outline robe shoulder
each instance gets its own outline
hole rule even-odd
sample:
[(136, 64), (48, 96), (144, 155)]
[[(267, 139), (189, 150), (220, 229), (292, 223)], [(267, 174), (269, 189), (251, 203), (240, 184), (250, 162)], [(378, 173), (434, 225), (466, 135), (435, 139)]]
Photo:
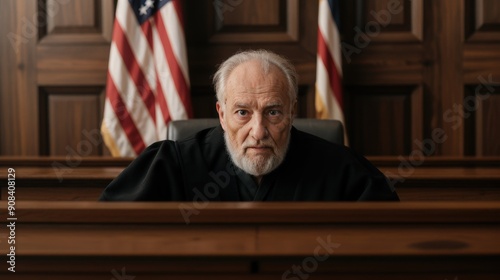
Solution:
[[(291, 164), (291, 172), (301, 172), (304, 185), (309, 185), (309, 188), (321, 186), (319, 190), (322, 194), (321, 198), (316, 196), (314, 200), (370, 201), (398, 201), (399, 199), (393, 187), (390, 186), (389, 182), (383, 173), (378, 170), (371, 162), (348, 147), (332, 143), (313, 135), (296, 130), (295, 133), (289, 160), (296, 164)], [(307, 190), (299, 195), (307, 197)]]
[(205, 170), (213, 168), (215, 158), (224, 158), (224, 145), (220, 126), (213, 129), (205, 129), (184, 140), (176, 141), (165, 140), (154, 143), (149, 146), (105, 188), (99, 199), (103, 201), (184, 201), (192, 199), (192, 191), (187, 182), (194, 184), (193, 178), (206, 178)]
[(176, 151), (175, 142), (166, 140), (154, 143), (149, 146), (106, 187), (98, 200), (105, 201), (154, 201), (177, 200), (182, 200), (185, 195), (182, 186), (183, 182), (180, 176), (171, 176), (171, 174), (180, 174), (180, 165)]

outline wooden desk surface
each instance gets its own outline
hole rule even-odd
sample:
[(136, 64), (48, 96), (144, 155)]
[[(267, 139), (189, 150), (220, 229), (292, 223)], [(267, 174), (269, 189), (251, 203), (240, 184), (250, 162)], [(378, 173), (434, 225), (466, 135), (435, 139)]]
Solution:
[[(500, 180), (500, 167), (420, 167), (410, 171), (396, 167), (378, 167), (387, 177), (394, 178), (401, 178), (405, 180), (427, 180), (431, 179), (440, 180), (484, 180)], [(16, 171), (19, 180), (38, 180), (42, 181), (46, 180), (52, 182), (68, 180), (103, 180), (110, 181), (120, 174), (124, 167), (80, 167), (69, 170), (63, 173), (59, 173), (52, 168), (42, 167), (17, 167)]]
[[(186, 224), (180, 209), (197, 209), (201, 213), (190, 218), (191, 224), (203, 223), (226, 224), (252, 223), (269, 224), (284, 224), (288, 223), (307, 224), (349, 223), (467, 223), (473, 222), (500, 223), (500, 202), (358, 202), (210, 202), (205, 205), (191, 202), (90, 202), (68, 201), (17, 201), (16, 217), (24, 223), (71, 223), (75, 221), (79, 223), (117, 224), (124, 223), (155, 223)], [(0, 214), (0, 221), (4, 220), (9, 217), (3, 210)], [(0, 207), (7, 208), (7, 202), (1, 201)]]
[[(180, 209), (190, 205), (185, 203), (109, 203), (87, 202), (33, 202), (19, 201), (16, 207), (16, 253), (18, 257), (18, 270), (12, 279), (25, 279), (42, 273), (48, 277), (36, 279), (112, 279), (112, 269), (119, 270), (123, 267), (138, 279), (164, 279), (159, 276), (175, 275), (183, 279), (278, 279), (294, 265), (315, 265), (316, 269), (310, 271), (312, 279), (331, 279), (335, 275), (341, 279), (444, 279), (456, 276), (460, 279), (493, 279), (500, 274), (500, 202), (423, 203), (209, 203), (190, 218), (190, 223), (186, 224)], [(0, 255), (7, 255), (6, 246), (0, 246)], [(0, 222), (5, 223), (6, 213), (1, 211)], [(2, 264), (0, 275), (8, 273)], [(0, 207), (5, 210), (7, 203), (1, 202)], [(7, 240), (5, 236), (0, 238), (1, 244)]]

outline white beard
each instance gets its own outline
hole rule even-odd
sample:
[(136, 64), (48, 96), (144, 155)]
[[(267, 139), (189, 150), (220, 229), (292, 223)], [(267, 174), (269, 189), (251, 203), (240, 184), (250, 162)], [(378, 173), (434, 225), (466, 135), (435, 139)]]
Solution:
[(261, 176), (267, 174), (271, 172), (279, 166), (283, 161), (286, 155), (288, 148), (290, 140), (290, 135), (288, 135), (286, 145), (283, 147), (276, 147), (271, 141), (267, 142), (259, 143), (261, 145), (271, 146), (276, 154), (266, 157), (262, 155), (257, 155), (254, 160), (245, 155), (246, 147), (253, 146), (257, 143), (251, 143), (251, 141), (247, 141), (242, 145), (242, 149), (239, 150), (235, 148), (229, 138), (228, 134), (224, 132), (225, 145), (233, 163), (234, 164), (245, 172), (251, 175), (256, 176)]

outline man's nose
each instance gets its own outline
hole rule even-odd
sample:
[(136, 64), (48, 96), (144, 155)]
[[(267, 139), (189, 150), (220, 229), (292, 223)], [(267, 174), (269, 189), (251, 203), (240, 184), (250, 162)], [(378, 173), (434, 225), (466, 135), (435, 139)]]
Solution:
[(254, 114), (254, 115), (251, 121), (251, 136), (256, 140), (260, 140), (265, 139), (268, 135), (267, 125), (264, 118), (259, 114)]

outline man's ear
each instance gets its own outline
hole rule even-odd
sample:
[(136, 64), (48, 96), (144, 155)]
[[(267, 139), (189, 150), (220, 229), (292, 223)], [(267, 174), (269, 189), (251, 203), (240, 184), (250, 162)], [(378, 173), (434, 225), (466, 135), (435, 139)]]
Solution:
[(226, 125), (224, 117), (224, 112), (225, 114), (223, 107), (218, 100), (216, 103), (216, 108), (219, 118), (220, 123), (224, 131), (226, 130)]

